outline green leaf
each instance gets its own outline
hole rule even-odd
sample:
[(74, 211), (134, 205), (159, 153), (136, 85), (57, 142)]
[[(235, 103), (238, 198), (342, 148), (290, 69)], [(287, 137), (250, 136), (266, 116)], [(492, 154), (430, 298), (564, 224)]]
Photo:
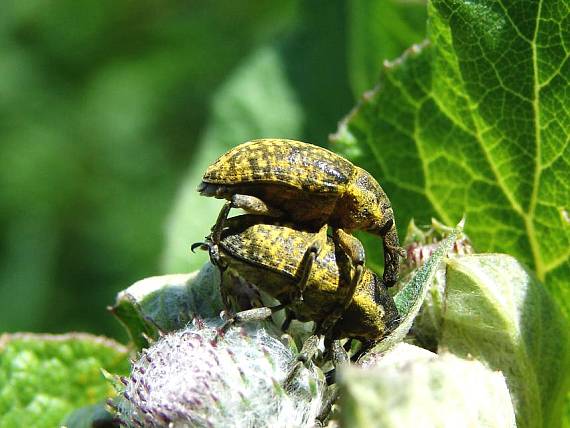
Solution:
[(400, 323), (395, 330), (360, 358), (359, 363), (365, 365), (376, 359), (387, 350), (403, 340), (409, 331), (434, 280), (435, 275), (442, 262), (452, 248), (456, 240), (458, 234), (462, 232), (463, 225), (462, 221), (439, 245), (430, 257), (421, 267), (417, 269), (410, 281), (402, 287), (400, 291), (393, 297), (400, 316)]
[(223, 308), (219, 291), (220, 281), (219, 270), (208, 262), (198, 271), (188, 274), (181, 274), (167, 275), (148, 278), (139, 281), (118, 294), (116, 304), (111, 308), (111, 312), (116, 316), (126, 328), (132, 340), (138, 349), (149, 346), (146, 337), (156, 339), (159, 332), (168, 332), (181, 329), (195, 317), (205, 319), (218, 317)]
[(422, 0), (362, 0), (348, 3), (349, 13), (349, 76), (353, 92), (357, 97), (375, 85), (384, 60), (399, 57), (402, 51), (414, 43), (419, 42), (425, 38), (426, 14), (426, 3)]
[(406, 344), (400, 344), (373, 366), (364, 368), (352, 366), (340, 373), (341, 400), (342, 412), (340, 413), (342, 426), (359, 427), (381, 426), (386, 428), (419, 426), (434, 427), (490, 427), (502, 428), (515, 427), (513, 408), (505, 380), (501, 373), (494, 372), (479, 362), (460, 359), (451, 354), (435, 355), (421, 348)]
[(406, 225), (413, 215), (422, 224), (434, 216), (451, 225), (465, 213), (468, 221), (466, 231), (479, 251), (496, 251), (510, 253), (531, 267), (563, 307), (566, 315), (570, 315), (570, 289), (567, 285), (570, 274), (570, 155), (570, 119), (568, 81), (570, 67), (568, 44), (569, 8), (567, 3), (551, 0), (502, 2), (454, 0), (434, 0), (428, 6), (428, 34), (431, 43), (413, 47), (403, 56), (385, 67), (378, 85), (343, 122), (333, 140), (333, 148), (368, 170), (377, 177), (390, 197), (399, 226)]
[(0, 337), (0, 424), (0, 428), (7, 428), (23, 426), (48, 427), (58, 426), (71, 411), (78, 407), (96, 403), (112, 394), (112, 390), (100, 372), (102, 368), (115, 373), (128, 374), (128, 350), (123, 346), (109, 339), (81, 333), (72, 333), (63, 335), (21, 334), (6, 334)]
[(565, 397), (570, 386), (570, 328), (557, 306), (542, 285), (513, 257), (497, 254), (479, 254), (448, 259), (440, 348), (466, 358), (475, 358), (494, 370), (501, 370), (504, 374), (515, 403), (518, 428), (559, 427)]

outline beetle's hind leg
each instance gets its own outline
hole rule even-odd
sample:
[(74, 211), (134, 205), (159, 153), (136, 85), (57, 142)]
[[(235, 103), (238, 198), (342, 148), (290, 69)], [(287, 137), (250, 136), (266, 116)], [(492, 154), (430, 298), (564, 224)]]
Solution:
[(251, 214), (260, 215), (271, 217), (281, 217), (285, 214), (282, 211), (276, 208), (269, 206), (264, 202), (260, 199), (254, 196), (249, 195), (237, 194), (233, 194), (230, 201), (232, 208), (240, 208)]
[(262, 321), (270, 317), (273, 313), (278, 311), (284, 308), (284, 305), (276, 305), (278, 306), (256, 308), (238, 312), (225, 321), (225, 322), (220, 328), (217, 335), (216, 340), (221, 336), (222, 336), (234, 325), (254, 321)]
[(361, 278), (364, 269), (365, 259), (365, 251), (363, 245), (357, 238), (341, 229), (335, 229), (333, 233), (333, 239), (336, 245), (337, 243), (349, 258), (354, 268), (354, 274), (350, 280), (348, 289), (343, 290), (343, 295), (342, 313), (346, 310), (352, 301), (356, 288)]

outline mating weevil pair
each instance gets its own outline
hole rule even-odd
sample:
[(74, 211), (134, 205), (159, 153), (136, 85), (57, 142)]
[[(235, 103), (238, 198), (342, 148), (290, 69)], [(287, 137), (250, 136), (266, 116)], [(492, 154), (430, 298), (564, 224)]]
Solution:
[[(302, 321), (315, 321), (317, 334), (322, 334), (331, 341), (345, 337), (356, 338), (369, 342), (380, 339), (397, 324), (398, 316), (394, 303), (385, 289), (397, 281), (400, 249), (391, 206), (386, 194), (370, 174), (339, 156), (322, 148), (291, 140), (257, 140), (240, 145), (222, 156), (208, 168), (198, 189), (202, 195), (228, 199), (207, 241), (199, 245), (209, 251), (211, 260), (223, 270), (236, 274), (279, 300), (281, 304), (273, 309), (266, 308), (238, 313), (232, 320), (242, 320), (252, 316), (268, 316), (272, 310), (287, 308), (292, 316)], [(382, 281), (372, 272), (364, 267), (365, 256), (361, 243), (347, 232), (364, 229), (384, 238), (385, 269)], [(227, 219), (230, 208), (241, 208), (253, 214)], [(328, 225), (334, 230), (332, 239), (327, 236)], [(276, 219), (289, 223), (280, 224)]]

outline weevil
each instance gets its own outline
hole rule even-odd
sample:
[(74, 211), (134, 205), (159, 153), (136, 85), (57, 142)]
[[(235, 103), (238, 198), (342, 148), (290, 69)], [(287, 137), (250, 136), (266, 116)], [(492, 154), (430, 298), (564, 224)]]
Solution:
[(222, 283), (229, 276), (239, 276), (278, 300), (281, 304), (273, 308), (240, 312), (234, 320), (246, 320), (251, 317), (268, 317), (273, 311), (285, 308), (299, 321), (315, 321), (315, 334), (324, 335), (330, 341), (342, 338), (355, 338), (367, 343), (378, 341), (396, 327), (399, 318), (397, 309), (383, 282), (374, 272), (361, 266), (354, 266), (345, 252), (337, 247), (324, 226), (317, 232), (304, 230), (268, 217), (260, 217), (256, 215), (244, 215), (226, 219), (230, 208), (226, 204), (205, 243), (194, 244), (193, 248), (198, 246), (209, 251), (211, 261), (222, 270)]
[(198, 188), (201, 195), (228, 199), (233, 207), (243, 209), (250, 213), (284, 218), (299, 225), (318, 227), (328, 223), (336, 232), (335, 240), (347, 253), (355, 264), (364, 264), (363, 254), (355, 253), (352, 239), (349, 234), (352, 230), (364, 230), (382, 237), (384, 249), (384, 284), (389, 287), (395, 284), (398, 279), (400, 247), (392, 208), (388, 197), (379, 184), (368, 172), (329, 150), (306, 143), (284, 139), (260, 139), (244, 143), (227, 152), (208, 167)]

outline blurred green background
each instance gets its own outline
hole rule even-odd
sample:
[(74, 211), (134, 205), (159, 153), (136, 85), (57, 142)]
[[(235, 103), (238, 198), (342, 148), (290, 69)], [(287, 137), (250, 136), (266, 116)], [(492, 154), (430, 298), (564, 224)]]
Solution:
[[(206, 234), (212, 210), (202, 208), (200, 199), (184, 196), (207, 164), (229, 147), (250, 138), (285, 137), (323, 144), (366, 89), (372, 88), (384, 59), (397, 57), (407, 46), (424, 38), (425, 6), (421, 1), (245, 1), (241, 0), (199, 1), (3, 0), (0, 21), (0, 331), (37, 331), (41, 332), (86, 331), (122, 338), (119, 325), (104, 309), (114, 302), (116, 293), (141, 278), (162, 273), (193, 270), (203, 259), (192, 257), (183, 227), (194, 227), (197, 236)], [(195, 216), (182, 224), (175, 217), (181, 203), (191, 204)]]

